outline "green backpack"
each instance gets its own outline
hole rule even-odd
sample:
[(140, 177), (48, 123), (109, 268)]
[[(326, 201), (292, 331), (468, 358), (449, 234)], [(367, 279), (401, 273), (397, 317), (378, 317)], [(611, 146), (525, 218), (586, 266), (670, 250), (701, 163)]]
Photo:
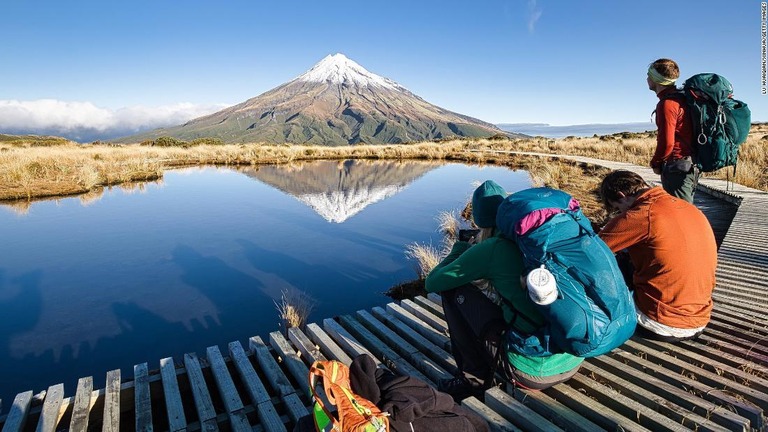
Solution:
[(683, 91), (690, 114), (695, 140), (692, 144), (696, 164), (702, 172), (711, 172), (727, 166), (733, 166), (735, 172), (739, 147), (747, 138), (751, 124), (751, 113), (746, 103), (733, 99), (733, 88), (730, 82), (722, 76), (711, 73), (703, 73), (692, 76), (683, 83)]

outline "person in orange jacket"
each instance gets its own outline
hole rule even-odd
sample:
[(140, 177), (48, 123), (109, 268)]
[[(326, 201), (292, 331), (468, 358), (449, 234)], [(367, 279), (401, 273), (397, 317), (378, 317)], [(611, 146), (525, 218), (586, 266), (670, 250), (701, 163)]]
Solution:
[(650, 164), (656, 174), (660, 174), (663, 188), (672, 195), (692, 203), (695, 191), (699, 173), (692, 160), (694, 142), (692, 121), (684, 101), (684, 94), (676, 88), (675, 81), (680, 77), (679, 66), (672, 60), (663, 58), (655, 61), (649, 66), (647, 74), (647, 83), (650, 90), (656, 93), (659, 99), (654, 112), (657, 129), (657, 144), (655, 152)]
[(618, 210), (620, 214), (611, 219), (598, 234), (614, 253), (626, 250), (634, 268), (632, 277), (639, 332), (647, 337), (671, 342), (695, 338), (703, 331), (710, 319), (717, 261), (717, 246), (711, 226), (702, 212), (690, 203), (669, 194), (660, 187), (651, 187), (637, 174), (629, 171), (619, 170), (610, 173), (603, 179), (600, 188), (601, 198), (608, 209)]

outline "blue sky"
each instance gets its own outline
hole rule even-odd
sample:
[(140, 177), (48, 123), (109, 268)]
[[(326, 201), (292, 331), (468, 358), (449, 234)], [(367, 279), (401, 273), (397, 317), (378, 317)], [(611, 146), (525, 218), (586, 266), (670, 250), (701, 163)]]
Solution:
[(174, 124), (251, 98), (300, 75), (327, 55), (340, 52), (372, 72), (394, 80), (431, 103), (494, 123), (546, 123), (557, 125), (596, 123), (648, 122), (656, 100), (645, 84), (646, 66), (657, 57), (670, 57), (679, 62), (683, 78), (699, 72), (719, 72), (733, 83), (736, 97), (751, 105), (754, 121), (768, 121), (768, 96), (761, 95), (760, 44), (760, 2), (755, 0), (719, 1), (554, 1), (550, 0), (440, 1), (228, 1), (162, 0), (100, 1), (82, 0), (58, 1), (12, 0), (0, 4), (0, 132), (26, 127), (35, 130), (91, 128), (97, 131), (152, 127)]

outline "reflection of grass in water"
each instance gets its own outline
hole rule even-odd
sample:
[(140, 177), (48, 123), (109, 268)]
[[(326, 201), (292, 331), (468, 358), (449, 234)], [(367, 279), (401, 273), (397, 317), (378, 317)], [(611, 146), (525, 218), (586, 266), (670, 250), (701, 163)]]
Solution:
[(286, 327), (292, 327), (303, 328), (306, 323), (308, 317), (315, 305), (314, 299), (306, 293), (297, 289), (282, 290), (280, 302), (276, 301), (274, 302), (281, 320), (285, 323)]

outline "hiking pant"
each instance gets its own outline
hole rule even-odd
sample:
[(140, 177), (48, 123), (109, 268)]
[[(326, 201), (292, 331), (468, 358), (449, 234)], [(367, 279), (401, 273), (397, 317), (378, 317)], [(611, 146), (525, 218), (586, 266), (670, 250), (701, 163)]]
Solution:
[[(502, 338), (507, 326), (501, 307), (489, 300), (482, 292), (472, 285), (467, 284), (452, 290), (441, 293), (443, 307), (450, 334), (451, 350), (459, 370), (475, 385), (482, 387), (491, 387), (493, 380), (493, 374), (497, 371), (504, 374), (507, 380), (528, 389), (544, 389), (567, 380), (578, 371), (579, 367), (563, 373), (550, 376), (533, 376), (517, 370), (509, 363), (504, 352), (498, 353), (499, 347), (503, 350)], [(493, 366), (498, 360), (498, 367)]]
[(678, 161), (672, 161), (664, 164), (661, 175), (661, 180), (663, 189), (673, 196), (687, 201), (693, 203), (694, 196), (696, 188), (698, 182), (699, 172), (698, 168), (692, 167), (686, 172), (678, 169)]

